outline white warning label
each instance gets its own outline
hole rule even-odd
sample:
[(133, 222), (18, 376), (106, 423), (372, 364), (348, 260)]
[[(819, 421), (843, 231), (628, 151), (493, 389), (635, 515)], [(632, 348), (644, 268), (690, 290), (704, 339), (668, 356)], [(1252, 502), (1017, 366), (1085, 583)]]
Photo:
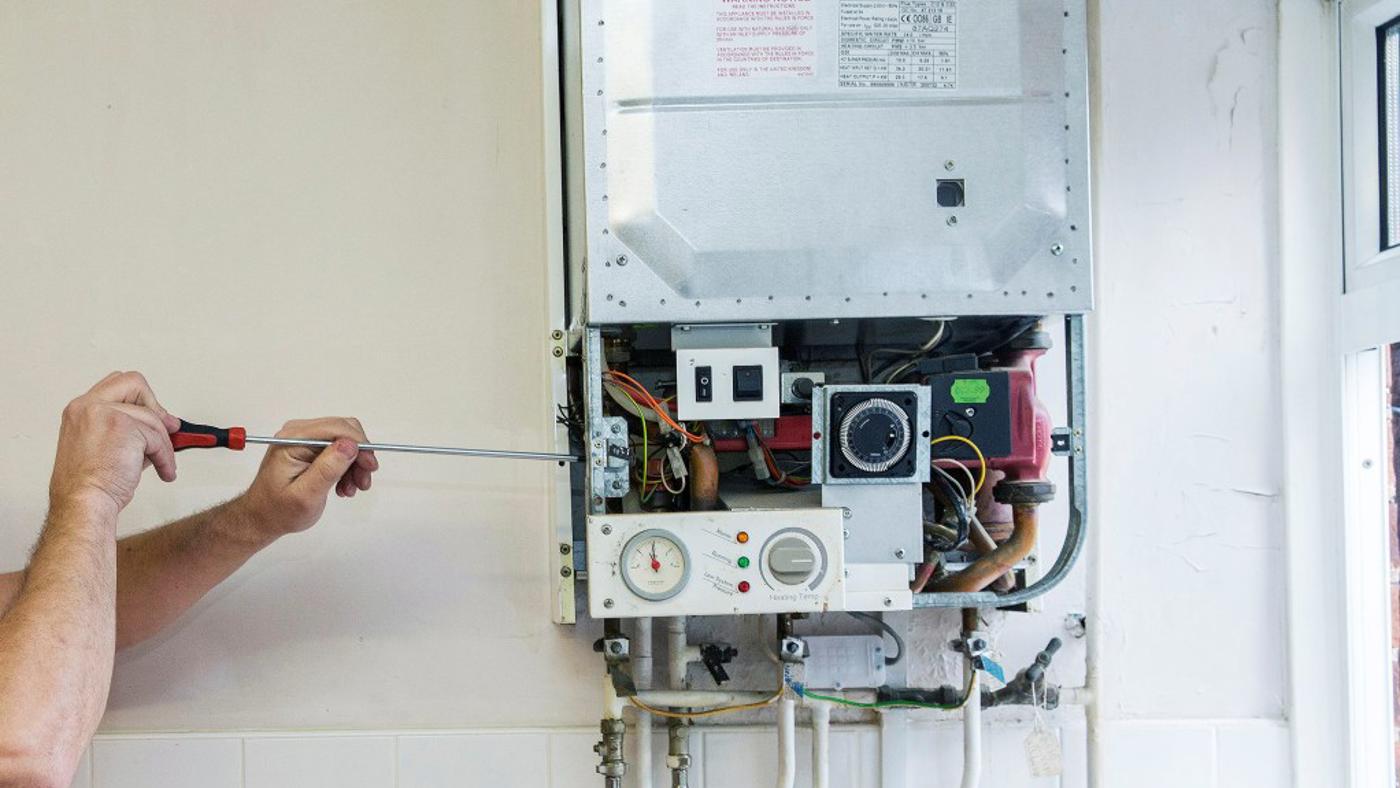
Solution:
[(812, 43), (814, 25), (813, 0), (715, 0), (715, 54), (716, 76), (724, 78), (785, 77), (806, 77), (815, 75), (817, 55)]
[(874, 88), (883, 87), (953, 89), (957, 88), (957, 0), (840, 0), (839, 21), (839, 83), (841, 87)]

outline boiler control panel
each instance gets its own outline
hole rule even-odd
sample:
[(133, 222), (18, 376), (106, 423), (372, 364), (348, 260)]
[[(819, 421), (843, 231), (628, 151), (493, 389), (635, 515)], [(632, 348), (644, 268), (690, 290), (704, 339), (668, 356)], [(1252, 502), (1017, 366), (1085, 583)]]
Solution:
[(791, 509), (592, 515), (587, 520), (587, 557), (590, 614), (595, 618), (812, 612), (844, 609), (845, 585), (843, 518), (840, 508)]

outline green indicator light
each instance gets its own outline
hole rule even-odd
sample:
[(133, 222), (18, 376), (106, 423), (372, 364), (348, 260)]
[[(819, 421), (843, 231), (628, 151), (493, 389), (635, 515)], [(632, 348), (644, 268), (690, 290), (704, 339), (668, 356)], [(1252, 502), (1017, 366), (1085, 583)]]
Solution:
[(740, 556), (737, 561), (738, 568), (747, 568), (750, 564), (749, 558), (745, 556)]

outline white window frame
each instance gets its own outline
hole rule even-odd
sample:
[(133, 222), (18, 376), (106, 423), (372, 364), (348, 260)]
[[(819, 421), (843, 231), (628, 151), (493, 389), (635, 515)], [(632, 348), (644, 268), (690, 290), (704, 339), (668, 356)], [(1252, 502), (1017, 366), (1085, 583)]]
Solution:
[(1385, 441), (1389, 431), (1389, 408), (1384, 399), (1385, 346), (1400, 340), (1400, 250), (1381, 251), (1375, 28), (1400, 15), (1400, 0), (1281, 0), (1279, 41), (1281, 289), (1287, 545), (1291, 673), (1290, 708), (1294, 746), (1294, 784), (1382, 788), (1393, 785), (1394, 743), (1390, 653), (1389, 564)]

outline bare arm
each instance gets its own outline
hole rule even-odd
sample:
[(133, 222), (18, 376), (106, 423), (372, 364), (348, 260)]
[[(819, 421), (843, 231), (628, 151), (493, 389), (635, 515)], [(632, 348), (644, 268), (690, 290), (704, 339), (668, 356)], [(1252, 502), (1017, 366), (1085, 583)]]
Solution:
[[(116, 650), (131, 646), (159, 632), (262, 549), (283, 535), (309, 528), (321, 515), (331, 488), (343, 497), (353, 497), (357, 490), (368, 490), (378, 463), (372, 452), (357, 453), (350, 442), (368, 442), (360, 425), (355, 419), (323, 419), (289, 422), (278, 435), (282, 436), (346, 441), (320, 452), (302, 448), (274, 448), (269, 450), (249, 491), (236, 499), (152, 530), (124, 538), (116, 543)], [(0, 617), (10, 608), (25, 582), (26, 572), (0, 574)]]
[(24, 581), (25, 573), (21, 571), (0, 574), (0, 618), (8, 611), (18, 593)]
[(278, 436), (337, 440), (336, 444), (320, 452), (305, 448), (270, 448), (249, 491), (236, 499), (153, 530), (126, 538), (117, 543), (116, 648), (126, 648), (158, 633), (258, 552), (284, 534), (307, 529), (320, 518), (331, 490), (346, 498), (370, 487), (372, 471), (379, 467), (373, 453), (358, 453), (355, 442), (368, 442), (358, 422), (352, 419), (323, 419), (288, 423)]
[(310, 528), (322, 515), (331, 489), (346, 498), (368, 488), (378, 464), (372, 453), (359, 453), (355, 443), (367, 441), (358, 422), (350, 418), (289, 422), (278, 435), (334, 440), (322, 451), (301, 447), (269, 449), (248, 492), (233, 501), (117, 543), (114, 536), (118, 512), (130, 502), (146, 465), (154, 465), (163, 481), (175, 480), (175, 461), (169, 435), (180, 423), (160, 406), (143, 377), (136, 373), (112, 374), (66, 408), (50, 490), (50, 513), (28, 569), (0, 576), (0, 785), (67, 786), (108, 699), (115, 648), (140, 641), (164, 627), (261, 549), (282, 535)]
[(32, 560), (0, 621), (0, 785), (65, 786), (71, 781), (78, 759), (100, 719), (108, 695), (114, 652), (116, 575), (115, 530), (118, 513), (130, 500), (146, 463), (154, 464), (163, 480), (174, 480), (174, 458), (168, 435), (170, 421), (140, 376), (113, 374), (65, 408), (50, 491), (50, 511)]

